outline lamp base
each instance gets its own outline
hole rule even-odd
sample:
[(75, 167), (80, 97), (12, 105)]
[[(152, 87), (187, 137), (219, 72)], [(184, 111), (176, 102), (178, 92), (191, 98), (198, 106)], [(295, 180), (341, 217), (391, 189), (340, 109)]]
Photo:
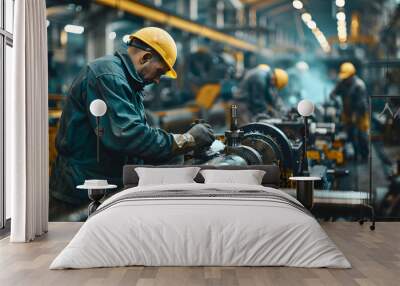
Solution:
[(93, 212), (95, 212), (100, 205), (101, 204), (100, 201), (105, 195), (105, 190), (103, 189), (89, 189), (88, 192), (88, 196), (89, 198), (92, 202), (89, 204), (88, 209), (88, 213), (89, 217)]
[(303, 204), (306, 209), (311, 210), (313, 206), (313, 199), (314, 185), (314, 181), (297, 181), (296, 194), (297, 200)]

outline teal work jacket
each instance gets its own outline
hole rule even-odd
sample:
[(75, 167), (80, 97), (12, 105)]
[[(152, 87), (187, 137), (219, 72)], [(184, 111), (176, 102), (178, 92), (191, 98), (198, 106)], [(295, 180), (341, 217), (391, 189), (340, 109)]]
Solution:
[[(50, 188), (52, 196), (69, 203), (79, 203), (79, 199), (87, 198), (87, 193), (76, 190), (76, 186), (81, 184), (88, 179), (107, 179), (109, 183), (113, 183), (121, 186), (121, 181), (123, 165), (129, 163), (135, 164), (152, 163), (159, 163), (170, 158), (173, 140), (173, 135), (160, 129), (150, 127), (146, 121), (143, 103), (143, 82), (137, 73), (131, 60), (126, 52), (117, 52), (112, 56), (106, 56), (95, 60), (87, 65), (80, 73), (74, 81), (70, 89), (64, 106), (56, 139), (57, 158), (53, 166), (50, 181)], [(96, 99), (102, 99), (107, 104), (107, 111), (104, 116), (100, 118), (100, 126), (103, 130), (103, 134), (100, 139), (100, 162), (97, 162), (96, 119), (90, 112), (89, 107), (91, 102)]]
[(241, 82), (239, 86), (239, 94), (237, 98), (239, 101), (245, 103), (250, 112), (254, 115), (261, 113), (265, 113), (267, 110), (267, 106), (270, 105), (274, 108), (276, 108), (276, 101), (273, 95), (276, 91), (274, 87), (271, 85), (272, 71), (271, 69), (266, 70), (256, 67), (247, 72), (245, 76)]

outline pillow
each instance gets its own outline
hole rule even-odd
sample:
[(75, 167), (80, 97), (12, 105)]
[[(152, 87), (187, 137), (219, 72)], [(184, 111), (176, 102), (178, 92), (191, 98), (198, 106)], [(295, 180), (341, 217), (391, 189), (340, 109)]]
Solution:
[(138, 167), (134, 169), (138, 175), (139, 179), (138, 186), (156, 185), (173, 184), (195, 183), (194, 179), (201, 168), (196, 167), (158, 168), (154, 168)]
[(263, 178), (265, 174), (265, 171), (259, 170), (223, 170), (207, 169), (200, 172), (204, 179), (206, 184), (209, 183), (227, 183), (242, 184), (257, 185), (261, 185)]

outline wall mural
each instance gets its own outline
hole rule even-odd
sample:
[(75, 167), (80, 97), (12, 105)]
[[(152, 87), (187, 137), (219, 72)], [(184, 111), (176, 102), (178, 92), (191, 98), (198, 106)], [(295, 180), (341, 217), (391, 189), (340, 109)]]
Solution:
[[(103, 199), (123, 190), (122, 174), (124, 165), (229, 165), (236, 166), (259, 165), (277, 165), (281, 171), (280, 189), (295, 196), (296, 181), (289, 179), (294, 176), (314, 176), (322, 179), (315, 182), (313, 214), (323, 220), (354, 220), (371, 215), (369, 204), (374, 206), (378, 219), (400, 218), (400, 200), (398, 194), (398, 171), (394, 170), (400, 159), (400, 105), (397, 97), (371, 99), (371, 86), (378, 85), (381, 79), (378, 75), (364, 83), (363, 78), (367, 73), (361, 62), (335, 62), (322, 58), (310, 58), (306, 61), (269, 59), (200, 38), (193, 45), (185, 33), (176, 29), (144, 29), (144, 20), (120, 13), (115, 17), (111, 8), (104, 12), (102, 24), (86, 30), (83, 26), (72, 25), (75, 13), (53, 14), (48, 16), (49, 80), (50, 196), (50, 221), (84, 221)], [(371, 157), (373, 173), (371, 193), (368, 176)], [(163, 38), (161, 46), (152, 44), (153, 35)], [(80, 14), (89, 12), (84, 9)]]

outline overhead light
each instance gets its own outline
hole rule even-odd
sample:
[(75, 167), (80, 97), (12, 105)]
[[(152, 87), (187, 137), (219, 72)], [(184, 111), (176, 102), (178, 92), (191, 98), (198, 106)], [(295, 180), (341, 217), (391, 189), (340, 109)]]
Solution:
[(243, 7), (243, 3), (239, 0), (230, 0), (230, 1), (233, 7), (234, 5), (235, 9), (242, 9)]
[(326, 46), (322, 47), (322, 48), (325, 53), (329, 53), (331, 50), (330, 46)]
[(128, 43), (130, 39), (130, 35), (128, 34), (126, 35), (124, 35), (122, 39), (124, 43)]
[(303, 13), (301, 16), (302, 20), (306, 23), (312, 20), (312, 18), (311, 14), (310, 14), (306, 12), (307, 13)]
[(63, 29), (60, 33), (60, 42), (61, 46), (66, 46), (66, 45), (68, 41), (68, 35), (66, 31), (64, 30)]
[(326, 41), (320, 43), (322, 48), (325, 49), (326, 49), (330, 50), (330, 46), (328, 42)]
[(316, 37), (321, 36), (323, 36), (323, 33), (317, 28), (313, 30), (313, 34), (314, 33)]
[(294, 8), (299, 10), (303, 8), (303, 4), (302, 2), (298, 0), (294, 0), (292, 3), (292, 4)]
[(313, 30), (317, 28), (316, 23), (312, 20), (308, 22), (307, 25), (311, 30)]
[(347, 31), (346, 16), (344, 12), (343, 11), (339, 11), (336, 15), (337, 19), (337, 24), (338, 38), (340, 43), (345, 43), (347, 40)]
[(66, 32), (71, 33), (78, 34), (82, 34), (84, 31), (84, 27), (82, 26), (69, 24), (65, 26), (64, 29)]
[(50, 21), (46, 19), (46, 27), (49, 27), (50, 23)]
[(331, 48), (323, 33), (318, 29), (316, 22), (312, 20), (312, 18), (311, 14), (303, 10), (303, 5), (302, 1), (297, 0), (293, 0), (292, 4), (295, 9), (302, 10), (301, 18), (304, 23), (306, 24), (309, 29), (311, 29), (316, 39), (320, 45), (323, 50), (323, 51), (327, 53), (331, 51)]
[(112, 31), (114, 32), (110, 32), (108, 36), (110, 40), (114, 40), (116, 37), (116, 32)]
[(296, 68), (299, 70), (304, 72), (309, 70), (309, 65), (304, 61), (300, 61), (296, 63)]
[(344, 12), (342, 11), (341, 11), (337, 13), (336, 16), (337, 20), (342, 21), (344, 21), (346, 18), (346, 16)]
[(345, 5), (345, 0), (336, 0), (336, 6), (341, 8), (342, 7), (346, 6)]

